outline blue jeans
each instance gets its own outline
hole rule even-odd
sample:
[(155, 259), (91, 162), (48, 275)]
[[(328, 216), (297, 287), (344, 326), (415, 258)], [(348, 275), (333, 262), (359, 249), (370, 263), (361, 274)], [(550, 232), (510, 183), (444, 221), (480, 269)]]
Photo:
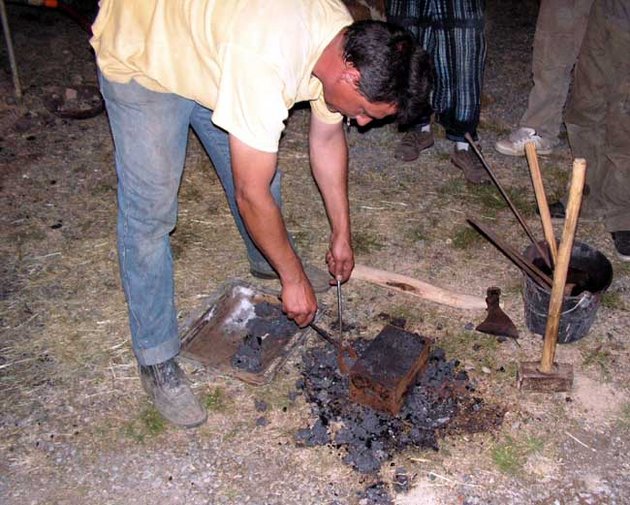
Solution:
[[(173, 261), (169, 236), (177, 223), (177, 197), (185, 160), (189, 128), (192, 127), (210, 157), (226, 193), (229, 206), (245, 245), (250, 264), (259, 270), (272, 272), (273, 270), (247, 233), (236, 204), (227, 133), (212, 123), (212, 111), (191, 100), (173, 94), (152, 92), (133, 81), (126, 84), (114, 83), (99, 75), (101, 92), (105, 100), (108, 117), (115, 146), (115, 162), (118, 179), (118, 218), (117, 231), (120, 272), (129, 310), (129, 319), (133, 350), (139, 363), (146, 366), (163, 362), (177, 355), (180, 349), (174, 297)], [(277, 171), (271, 185), (271, 191), (277, 203), (281, 207), (280, 188), (281, 173)]]

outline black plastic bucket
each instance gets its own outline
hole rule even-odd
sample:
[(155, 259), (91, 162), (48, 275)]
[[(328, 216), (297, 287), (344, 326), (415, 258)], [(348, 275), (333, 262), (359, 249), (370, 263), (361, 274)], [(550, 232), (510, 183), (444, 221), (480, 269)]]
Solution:
[[(595, 318), (603, 294), (612, 281), (613, 272), (611, 263), (602, 253), (584, 243), (575, 241), (572, 250), (567, 281), (577, 284), (570, 296), (564, 296), (559, 327), (557, 342), (562, 344), (577, 341), (587, 334)], [(530, 331), (537, 334), (544, 335), (546, 326), (551, 289), (543, 288), (531, 280), (530, 276), (525, 276), (523, 293), (525, 321)], [(535, 247), (531, 245), (524, 251), (524, 255), (542, 270), (552, 276), (544, 261)], [(541, 246), (545, 249), (547, 245), (541, 242)]]

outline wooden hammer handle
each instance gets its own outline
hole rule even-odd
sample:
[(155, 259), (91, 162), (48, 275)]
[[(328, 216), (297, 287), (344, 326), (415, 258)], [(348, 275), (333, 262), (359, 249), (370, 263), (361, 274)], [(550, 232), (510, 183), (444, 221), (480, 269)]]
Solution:
[(525, 150), (530, 170), (533, 185), (538, 206), (544, 234), (548, 244), (552, 262), (552, 266), (556, 264), (558, 251), (553, 228), (549, 209), (539, 165), (534, 142), (529, 142), (525, 144)]
[(572, 176), (567, 205), (564, 227), (553, 277), (553, 283), (550, 297), (549, 308), (544, 339), (544, 344), (540, 367), (540, 372), (545, 373), (552, 372), (562, 307), (564, 298), (564, 288), (567, 276), (584, 187), (586, 168), (586, 161), (580, 158), (574, 160)]

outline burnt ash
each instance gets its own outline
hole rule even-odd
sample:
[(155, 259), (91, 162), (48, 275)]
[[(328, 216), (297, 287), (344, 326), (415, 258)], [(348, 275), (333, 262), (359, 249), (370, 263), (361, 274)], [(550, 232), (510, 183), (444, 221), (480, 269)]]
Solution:
[(263, 367), (262, 359), (263, 355), (262, 345), (264, 340), (261, 337), (249, 334), (247, 334), (243, 339), (232, 359), (232, 367), (254, 373), (258, 373), (262, 371)]
[[(337, 367), (336, 352), (326, 347), (316, 347), (304, 353), (301, 368), (302, 378), (296, 382), (296, 387), (302, 389), (316, 419), (310, 427), (298, 430), (295, 437), (297, 444), (308, 446), (329, 444), (344, 451), (343, 461), (361, 473), (376, 473), (383, 463), (391, 459), (397, 452), (409, 447), (438, 450), (438, 433), (457, 416), (461, 402), (471, 397), (474, 390), (466, 372), (457, 369), (459, 361), (446, 359), (444, 351), (440, 349), (433, 350), (424, 371), (418, 376), (406, 395), (405, 402), (399, 414), (394, 416), (349, 401), (349, 379), (341, 375)], [(352, 343), (360, 357), (370, 343), (365, 340), (358, 340)]]
[(232, 358), (231, 363), (233, 367), (252, 373), (260, 373), (264, 367), (264, 354), (266, 350), (289, 340), (299, 328), (293, 321), (289, 320), (278, 305), (264, 301), (255, 304), (254, 309), (255, 316), (248, 321), (246, 327), (247, 332)]
[(386, 483), (382, 482), (378, 482), (367, 487), (359, 496), (359, 503), (362, 505), (394, 505), (394, 501), (390, 494)]

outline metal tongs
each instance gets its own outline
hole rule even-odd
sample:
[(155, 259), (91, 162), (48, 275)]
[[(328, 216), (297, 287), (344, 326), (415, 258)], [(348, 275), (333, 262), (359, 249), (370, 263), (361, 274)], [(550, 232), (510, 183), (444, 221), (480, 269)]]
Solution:
[(358, 360), (358, 355), (352, 346), (348, 344), (344, 344), (343, 335), (342, 298), (341, 285), (341, 281), (337, 279), (338, 322), (339, 324), (339, 335), (338, 340), (335, 340), (329, 333), (319, 326), (314, 323), (310, 323), (310, 327), (321, 337), (337, 349), (337, 358), (339, 370), (343, 375), (347, 375), (351, 366), (346, 363), (346, 354), (353, 360)]

